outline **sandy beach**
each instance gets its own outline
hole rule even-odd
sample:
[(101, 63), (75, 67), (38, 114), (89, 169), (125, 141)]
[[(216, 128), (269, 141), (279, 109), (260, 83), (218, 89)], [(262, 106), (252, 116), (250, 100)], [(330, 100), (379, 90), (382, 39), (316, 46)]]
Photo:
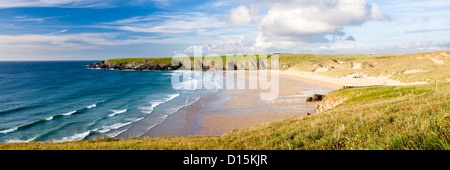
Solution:
[(279, 95), (277, 99), (266, 101), (260, 99), (260, 94), (269, 90), (255, 89), (248, 89), (249, 81), (255, 81), (257, 77), (255, 72), (246, 72), (245, 76), (234, 75), (238, 79), (246, 82), (246, 89), (235, 89), (231, 90), (223, 89), (211, 95), (204, 97), (194, 104), (183, 109), (167, 117), (166, 121), (161, 124), (156, 126), (142, 136), (145, 137), (187, 136), (212, 135), (220, 135), (229, 133), (234, 129), (239, 129), (279, 120), (307, 115), (307, 113), (315, 113), (317, 108), (318, 102), (305, 103), (306, 97), (316, 93), (321, 94), (325, 94), (336, 89), (342, 88), (341, 86), (323, 81), (314, 81), (310, 79), (301, 79), (293, 75), (280, 73), (279, 75)]
[(390, 79), (387, 77), (380, 76), (378, 77), (363, 76), (359, 78), (354, 78), (353, 75), (348, 75), (350, 76), (336, 78), (319, 75), (313, 72), (289, 71), (280, 71), (280, 74), (303, 80), (306, 80), (310, 82), (314, 82), (318, 85), (326, 86), (331, 87), (354, 86), (362, 86), (381, 85), (396, 86), (415, 85), (422, 84), (426, 84), (429, 82), (420, 82), (406, 83)]
[(230, 90), (222, 89), (212, 95), (204, 97), (194, 104), (182, 109), (176, 113), (171, 115), (161, 124), (156, 126), (143, 135), (143, 137), (191, 136), (208, 135), (221, 135), (229, 133), (234, 129), (238, 129), (250, 127), (261, 124), (295, 117), (304, 116), (308, 113), (316, 114), (318, 102), (305, 103), (306, 97), (316, 94), (326, 94), (334, 90), (342, 88), (344, 86), (396, 85), (406, 85), (423, 84), (423, 82), (409, 83), (404, 83), (383, 77), (366, 77), (358, 78), (348, 77), (334, 78), (318, 75), (314, 73), (306, 72), (276, 71), (279, 81), (279, 95), (277, 99), (270, 101), (265, 101), (260, 99), (260, 94), (269, 91), (260, 89), (249, 89), (249, 81), (258, 81), (258, 76), (256, 71), (246, 71), (245, 76), (234, 74), (235, 78), (246, 82), (246, 89), (236, 89)]

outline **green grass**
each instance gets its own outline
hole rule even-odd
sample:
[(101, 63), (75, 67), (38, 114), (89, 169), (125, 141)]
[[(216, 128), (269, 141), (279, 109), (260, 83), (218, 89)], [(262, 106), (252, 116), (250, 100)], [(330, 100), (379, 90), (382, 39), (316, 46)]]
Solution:
[(261, 125), (246, 129), (234, 130), (230, 135), (216, 136), (181, 137), (117, 139), (110, 138), (93, 140), (58, 143), (43, 143), (39, 142), (8, 144), (1, 144), (0, 149), (115, 149), (219, 149), (249, 149), (264, 150), (281, 149), (285, 150), (294, 149), (312, 149), (316, 150), (343, 149), (348, 150), (357, 149), (430, 150), (450, 149), (450, 83), (441, 83), (437, 92), (433, 84), (410, 86), (373, 86), (342, 89), (329, 93), (323, 102), (333, 101), (337, 98), (348, 98), (335, 107), (323, 112), (309, 116), (284, 120)]
[[(320, 72), (317, 74), (332, 77), (343, 77), (354, 74), (363, 74), (367, 76), (386, 76), (391, 79), (403, 82), (424, 82), (422, 81), (433, 82), (438, 79), (442, 82), (447, 81), (450, 77), (450, 52), (438, 51), (439, 52), (420, 53), (416, 54), (396, 55), (383, 54), (383, 55), (358, 54), (354, 55), (334, 55), (296, 54), (292, 54), (280, 53), (280, 65), (282, 70), (299, 71), (313, 72), (316, 68), (328, 68), (329, 70), (324, 72)], [(117, 64), (143, 63), (151, 65), (163, 64), (170, 65), (172, 58), (128, 58), (126, 59), (111, 59), (106, 61)], [(444, 62), (443, 64), (437, 64), (425, 57), (431, 57)], [(408, 70), (423, 70), (428, 72), (419, 72), (407, 74), (403, 72)], [(352, 69), (352, 63), (361, 63), (361, 69)], [(225, 63), (225, 56), (220, 56), (223, 62), (221, 63)], [(248, 60), (243, 58), (237, 58), (237, 61)], [(193, 61), (194, 57), (190, 57), (191, 61)], [(255, 56), (258, 60), (258, 55)]]
[(139, 63), (144, 63), (157, 65), (158, 64), (170, 64), (172, 59), (173, 58), (126, 58), (122, 59), (110, 59), (106, 61), (116, 64), (122, 64)]
[[(172, 58), (123, 58), (121, 59), (113, 59), (105, 60), (108, 62), (115, 65), (126, 64), (124, 65), (131, 64), (136, 64), (157, 65), (171, 65), (172, 63)], [(213, 61), (211, 62), (212, 63), (204, 62), (204, 64), (209, 64), (222, 68), (224, 63), (226, 63), (226, 56), (207, 56), (209, 57), (202, 56), (204, 57), (200, 57), (205, 61)], [(252, 56), (237, 55), (232, 59), (237, 62), (246, 61), (247, 61), (255, 59), (259, 60), (260, 56), (259, 54), (255, 55), (253, 59)], [(194, 63), (194, 57), (189, 57), (192, 67), (195, 64), (200, 65), (196, 63)], [(181, 58), (177, 61), (181, 61), (185, 64), (185, 58)], [(271, 54), (267, 55), (268, 59), (270, 59)], [(221, 59), (222, 63), (218, 62), (216, 65), (216, 61), (220, 61)]]
[[(301, 71), (312, 72), (318, 68), (328, 68), (329, 70), (324, 72), (320, 72), (317, 74), (332, 77), (344, 77), (353, 74), (363, 74), (367, 76), (386, 76), (391, 79), (403, 82), (419, 82), (423, 81), (432, 82), (436, 80), (445, 81), (450, 77), (450, 52), (437, 51), (439, 52), (398, 55), (371, 55), (367, 54), (355, 55), (315, 55), (293, 54), (281, 54), (280, 59), (281, 63), (291, 66), (288, 69), (292, 71)], [(408, 70), (423, 70), (428, 72), (421, 72), (406, 74), (403, 72)], [(352, 63), (361, 63), (361, 69), (352, 69)], [(429, 56), (445, 63), (441, 64), (436, 64), (431, 59), (425, 58)]]

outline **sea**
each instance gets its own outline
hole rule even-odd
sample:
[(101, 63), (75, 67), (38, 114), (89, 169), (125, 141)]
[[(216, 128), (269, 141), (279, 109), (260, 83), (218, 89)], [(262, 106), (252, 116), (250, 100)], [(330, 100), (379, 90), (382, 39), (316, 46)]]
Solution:
[(191, 82), (194, 88), (189, 90), (181, 89), (175, 89), (171, 84), (171, 79), (174, 72), (160, 71), (128, 71), (93, 69), (87, 67), (95, 61), (4, 61), (0, 63), (0, 143), (40, 141), (47, 142), (59, 142), (109, 137), (118, 138), (139, 137), (153, 127), (165, 121), (166, 117), (182, 108), (190, 105), (207, 95), (215, 93), (218, 89), (195, 88), (197, 81), (193, 75)]

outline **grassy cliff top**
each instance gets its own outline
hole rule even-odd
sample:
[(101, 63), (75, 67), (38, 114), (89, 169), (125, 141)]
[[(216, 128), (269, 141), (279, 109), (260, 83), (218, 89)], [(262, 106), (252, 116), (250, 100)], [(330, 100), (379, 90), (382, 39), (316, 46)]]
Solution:
[(43, 143), (39, 142), (8, 144), (0, 144), (0, 149), (90, 149), (194, 149), (307, 149), (450, 149), (450, 83), (443, 83), (438, 85), (438, 92), (434, 84), (395, 87), (391, 86), (374, 86), (343, 89), (329, 93), (323, 102), (338, 101), (337, 106), (324, 112), (305, 117), (289, 119), (261, 125), (246, 129), (234, 130), (230, 135), (215, 136), (148, 138), (116, 139), (109, 138), (93, 140), (58, 143)]
[[(123, 58), (119, 59), (110, 59), (106, 60), (107, 62), (115, 64), (126, 64), (139, 63), (154, 64), (152, 65), (161, 64), (168, 64), (170, 65), (172, 61), (172, 58)], [(216, 60), (218, 59), (223, 61), (221, 62), (225, 63), (226, 59), (226, 56), (210, 56), (206, 57), (204, 56), (200, 58), (205, 59)], [(235, 57), (235, 60), (239, 61), (240, 60), (249, 60), (250, 57), (245, 58), (247, 57), (242, 55), (241, 55)], [(259, 55), (255, 55), (253, 56), (257, 59), (259, 59)], [(194, 57), (190, 57), (188, 58), (192, 61), (194, 61)], [(269, 59), (271, 55), (263, 54), (268, 56)]]
[(111, 59), (105, 60), (111, 63), (118, 64), (122, 64), (139, 63), (143, 63), (160, 64), (171, 64), (171, 58), (125, 58), (121, 59)]

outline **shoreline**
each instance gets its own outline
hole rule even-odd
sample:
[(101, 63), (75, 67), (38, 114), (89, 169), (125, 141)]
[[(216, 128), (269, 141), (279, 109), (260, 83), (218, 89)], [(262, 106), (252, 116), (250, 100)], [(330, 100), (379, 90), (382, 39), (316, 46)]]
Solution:
[[(280, 94), (281, 100), (275, 100), (275, 104), (264, 103), (258, 98), (260, 93), (264, 91), (259, 89), (249, 90), (247, 81), (254, 80), (257, 75), (251, 75), (258, 71), (245, 71), (246, 74), (244, 78), (237, 78), (246, 81), (246, 89), (235, 89), (231, 90), (225, 89), (220, 89), (213, 93), (203, 97), (196, 102), (183, 108), (172, 114), (168, 115), (162, 123), (156, 125), (138, 137), (171, 137), (194, 136), (199, 136), (222, 135), (230, 133), (232, 130), (246, 128), (261, 124), (307, 115), (307, 113), (315, 113), (319, 102), (305, 103), (306, 98), (314, 94), (326, 94), (334, 90), (340, 89), (346, 86), (395, 85), (407, 85), (424, 84), (420, 82), (412, 83), (404, 83), (389, 79), (385, 77), (368, 77), (358, 78), (346, 77), (336, 78), (328, 77), (309, 72), (277, 71), (269, 71), (279, 73), (280, 85), (280, 89), (285, 94)], [(295, 87), (296, 84), (310, 85), (310, 87)], [(329, 89), (326, 93), (321, 92), (319, 89)], [(297, 92), (309, 92), (309, 94), (303, 94)], [(238, 77), (234, 71), (234, 77)], [(291, 109), (292, 105), (297, 108)], [(243, 96), (242, 98), (235, 96)]]
[[(204, 136), (229, 134), (232, 130), (246, 128), (262, 124), (296, 117), (305, 116), (309, 113), (317, 113), (316, 109), (319, 102), (304, 103), (306, 97), (316, 93), (319, 94), (326, 94), (331, 91), (343, 88), (345, 86), (362, 86), (379, 85), (398, 86), (424, 84), (423, 82), (405, 83), (389, 79), (386, 77), (371, 77), (355, 78), (349, 77), (335, 78), (323, 76), (308, 72), (276, 71), (279, 73), (280, 85), (280, 97), (271, 103), (264, 103), (259, 98), (259, 94), (264, 91), (259, 89), (249, 90), (248, 88), (240, 90), (236, 89), (232, 90), (221, 89), (214, 93), (204, 97), (195, 103), (191, 105), (181, 109), (177, 112), (168, 116), (164, 122), (157, 125), (140, 137), (169, 137), (192, 136)], [(257, 76), (249, 74), (253, 71), (246, 71), (245, 81), (256, 78)], [(320, 90), (327, 89), (326, 93)]]
[[(232, 130), (246, 128), (261, 124), (307, 115), (307, 113), (315, 113), (319, 102), (305, 103), (306, 97), (316, 93), (325, 94), (341, 87), (332, 83), (322, 82), (314, 82), (304, 79), (300, 79), (284, 74), (279, 74), (280, 86), (280, 90), (279, 97), (272, 101), (264, 101), (260, 100), (260, 94), (266, 90), (258, 89), (232, 89), (234, 90), (221, 89), (214, 93), (201, 98), (200, 100), (193, 104), (181, 109), (177, 112), (168, 116), (164, 122), (153, 127), (146, 133), (139, 137), (169, 137), (192, 136), (204, 136), (229, 134)], [(255, 78), (252, 72), (247, 71), (245, 77), (236, 77), (242, 80), (249, 81)]]

